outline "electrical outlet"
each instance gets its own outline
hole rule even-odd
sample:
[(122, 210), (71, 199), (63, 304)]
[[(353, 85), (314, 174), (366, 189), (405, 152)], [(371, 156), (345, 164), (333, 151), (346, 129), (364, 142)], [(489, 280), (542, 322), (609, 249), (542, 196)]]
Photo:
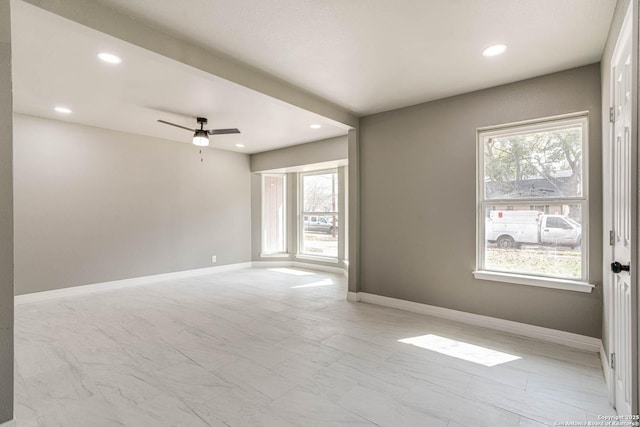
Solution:
[(217, 258), (215, 255), (211, 257), (211, 261), (212, 263), (216, 263), (217, 262)]

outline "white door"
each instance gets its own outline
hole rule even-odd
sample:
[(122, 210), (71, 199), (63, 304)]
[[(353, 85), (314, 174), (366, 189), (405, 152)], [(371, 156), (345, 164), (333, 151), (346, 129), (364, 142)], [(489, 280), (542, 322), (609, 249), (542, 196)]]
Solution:
[(614, 119), (612, 125), (611, 164), (612, 194), (612, 222), (613, 234), (612, 257), (613, 262), (610, 273), (612, 323), (610, 332), (612, 340), (614, 357), (613, 363), (614, 401), (618, 415), (632, 415), (632, 374), (636, 370), (632, 368), (632, 279), (631, 274), (635, 274), (636, 265), (630, 270), (632, 254), (632, 241), (635, 237), (632, 232), (633, 191), (632, 186), (632, 140), (632, 63), (631, 10), (630, 8), (616, 46), (611, 67), (612, 89), (611, 93)]

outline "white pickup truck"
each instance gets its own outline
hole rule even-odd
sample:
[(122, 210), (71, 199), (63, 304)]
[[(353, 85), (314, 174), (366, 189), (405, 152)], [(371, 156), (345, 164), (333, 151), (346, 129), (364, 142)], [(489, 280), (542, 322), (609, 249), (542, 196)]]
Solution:
[(543, 214), (537, 211), (507, 211), (493, 210), (486, 221), (486, 240), (491, 243), (496, 243), (498, 247), (506, 249), (518, 247), (522, 244), (537, 244), (542, 245), (565, 246), (573, 248), (580, 246), (582, 236), (581, 225), (567, 216)]

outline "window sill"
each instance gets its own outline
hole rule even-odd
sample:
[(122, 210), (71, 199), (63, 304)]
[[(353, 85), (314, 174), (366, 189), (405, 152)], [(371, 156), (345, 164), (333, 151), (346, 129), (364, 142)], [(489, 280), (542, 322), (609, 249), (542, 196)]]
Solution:
[(261, 253), (260, 256), (262, 258), (289, 258), (291, 254), (287, 253), (272, 253), (264, 254), (266, 253)]
[(593, 291), (594, 285), (587, 282), (553, 278), (524, 275), (508, 273), (488, 271), (474, 271), (473, 274), (476, 279), (502, 282), (507, 283), (533, 286), (589, 293)]
[(301, 254), (296, 254), (294, 258), (301, 259), (315, 261), (323, 262), (327, 263), (338, 264), (339, 262), (337, 258), (333, 258), (327, 257), (317, 256)]

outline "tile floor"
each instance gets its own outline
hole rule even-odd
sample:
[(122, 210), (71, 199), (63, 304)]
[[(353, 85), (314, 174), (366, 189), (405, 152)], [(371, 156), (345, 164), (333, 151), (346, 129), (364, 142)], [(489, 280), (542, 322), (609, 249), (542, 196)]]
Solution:
[(338, 275), (294, 269), (250, 269), (16, 306), (15, 338), (16, 350), (16, 426), (279, 426), (336, 426), (340, 425), (536, 427), (567, 421), (597, 420), (598, 415), (615, 414), (609, 407), (598, 355), (484, 329), (374, 305), (346, 302), (346, 281)]

